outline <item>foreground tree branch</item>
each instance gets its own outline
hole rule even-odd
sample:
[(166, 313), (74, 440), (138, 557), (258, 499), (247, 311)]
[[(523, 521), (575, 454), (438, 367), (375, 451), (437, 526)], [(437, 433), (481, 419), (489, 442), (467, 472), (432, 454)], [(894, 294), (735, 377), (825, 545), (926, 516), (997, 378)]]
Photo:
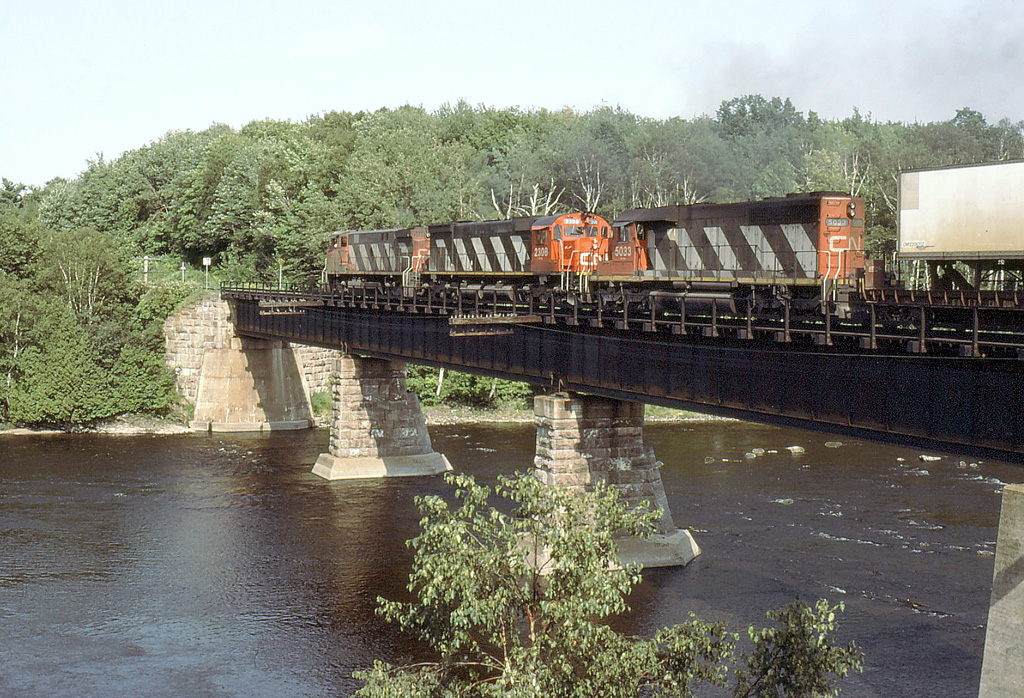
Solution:
[(779, 627), (748, 629), (753, 651), (736, 658), (737, 636), (720, 623), (707, 623), (691, 615), (689, 622), (663, 629), (648, 640), (615, 632), (603, 621), (629, 610), (625, 600), (641, 576), (638, 566), (620, 567), (616, 558), (615, 535), (650, 535), (658, 515), (645, 507), (631, 510), (619, 500), (615, 489), (599, 485), (585, 495), (547, 487), (528, 474), (501, 480), (496, 493), (516, 506), (510, 514), (489, 505), (490, 490), (463, 474), (446, 476), (457, 500), (453, 505), (437, 496), (419, 498), (423, 531), (408, 543), (415, 553), (408, 586), (415, 599), (408, 603), (379, 599), (379, 614), (429, 644), (438, 654), (437, 661), (396, 667), (380, 662), (355, 676), (366, 683), (358, 694), (365, 697), (404, 696), (468, 697), (501, 696), (560, 698), (693, 697), (695, 690), (727, 690), (732, 675), (732, 694), (738, 698), (824, 697), (834, 695), (833, 680), (860, 668), (861, 654), (853, 644), (843, 648), (833, 646), (836, 608), (821, 600), (813, 608), (799, 602), (768, 615)]

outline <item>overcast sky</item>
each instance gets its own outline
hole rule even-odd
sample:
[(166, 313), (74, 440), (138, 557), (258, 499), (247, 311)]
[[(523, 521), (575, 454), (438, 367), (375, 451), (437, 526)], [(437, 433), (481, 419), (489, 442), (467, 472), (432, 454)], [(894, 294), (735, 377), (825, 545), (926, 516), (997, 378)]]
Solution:
[(990, 122), (1024, 119), (1024, 0), (878, 0), (814, 2), (807, 0), (518, 0), (514, 2), (403, 0), (0, 0), (0, 177), (37, 186), (56, 176), (76, 177), (99, 152), (109, 159), (151, 142), (172, 130), (201, 130), (217, 122), (239, 127), (252, 120), (269, 118), (300, 121), (316, 113), (421, 105), (429, 110), (463, 99), (474, 105), (582, 110), (608, 105), (653, 118), (714, 114), (721, 101), (752, 93), (790, 98), (800, 112), (816, 111), (823, 118), (844, 118), (856, 107), (878, 121), (946, 121), (965, 105), (983, 112)]

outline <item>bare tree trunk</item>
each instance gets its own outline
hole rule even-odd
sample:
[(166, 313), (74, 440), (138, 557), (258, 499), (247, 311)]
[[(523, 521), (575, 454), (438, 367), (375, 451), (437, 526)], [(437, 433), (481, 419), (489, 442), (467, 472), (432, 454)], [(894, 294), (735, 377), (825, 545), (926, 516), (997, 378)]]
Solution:
[(536, 216), (549, 215), (557, 208), (564, 190), (556, 186), (553, 179), (549, 181), (549, 186), (545, 188), (539, 183), (532, 184), (530, 193), (526, 194), (525, 178), (521, 178), (518, 186), (510, 185), (508, 200), (504, 205), (498, 202), (495, 190), (491, 189), (492, 206), (502, 219), (510, 219), (515, 216)]
[(497, 201), (495, 191), (492, 187), (491, 192), (492, 205), (501, 219), (511, 219), (513, 211), (513, 202), (514, 198), (513, 185), (510, 185), (510, 191), (507, 206), (503, 208)]
[(843, 160), (843, 165), (844, 177), (849, 187), (850, 196), (859, 196), (867, 179), (870, 169), (870, 161), (862, 173), (860, 170), (860, 163), (859, 154), (855, 150), (851, 155)]
[(575, 195), (587, 213), (597, 210), (603, 191), (603, 181), (599, 166), (594, 161), (576, 159), (576, 169), (582, 194)]
[(532, 191), (529, 202), (529, 215), (537, 216), (544, 215), (550, 215), (559, 202), (564, 189), (557, 188), (552, 178), (549, 187), (545, 195), (541, 196), (541, 189), (539, 184), (532, 184)]

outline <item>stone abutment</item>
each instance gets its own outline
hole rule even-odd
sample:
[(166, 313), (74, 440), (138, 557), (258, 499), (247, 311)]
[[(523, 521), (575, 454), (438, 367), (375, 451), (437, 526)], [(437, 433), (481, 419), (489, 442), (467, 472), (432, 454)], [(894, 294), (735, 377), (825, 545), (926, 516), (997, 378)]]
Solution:
[(989, 613), (979, 696), (983, 698), (1018, 698), (1024, 695), (1024, 484), (1006, 485), (1003, 491)]
[(174, 372), (178, 392), (194, 408), (189, 426), (198, 431), (257, 431), (310, 428), (313, 424), (309, 395), (329, 389), (329, 371), (324, 370), (325, 364), (329, 366), (338, 352), (290, 345), (285, 342), (240, 337), (235, 333), (229, 304), (215, 296), (209, 296), (172, 315), (164, 324), (167, 366)]

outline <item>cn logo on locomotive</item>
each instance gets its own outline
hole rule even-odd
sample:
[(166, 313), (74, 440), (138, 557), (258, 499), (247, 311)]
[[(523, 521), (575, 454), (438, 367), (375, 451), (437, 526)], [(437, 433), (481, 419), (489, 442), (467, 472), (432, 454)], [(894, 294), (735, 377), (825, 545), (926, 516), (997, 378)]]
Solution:
[(840, 252), (850, 250), (849, 240), (848, 236), (833, 235), (833, 236), (829, 238), (829, 250), (832, 252)]

